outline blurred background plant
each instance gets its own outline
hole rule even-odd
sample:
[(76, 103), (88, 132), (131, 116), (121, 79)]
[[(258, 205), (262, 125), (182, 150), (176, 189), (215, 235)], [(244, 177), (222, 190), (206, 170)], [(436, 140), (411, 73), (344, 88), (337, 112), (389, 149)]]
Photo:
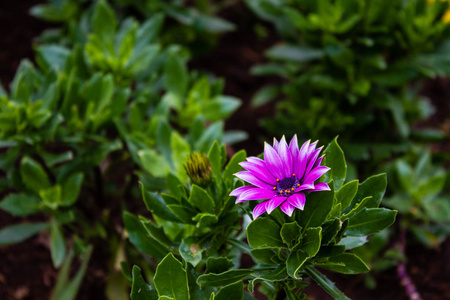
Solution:
[[(120, 218), (123, 209), (136, 203), (133, 199), (139, 199), (137, 176), (152, 190), (163, 190), (166, 186), (165, 176), (171, 171), (187, 180), (182, 166), (189, 151), (208, 149), (217, 140), (231, 143), (246, 137), (243, 132), (224, 133), (223, 121), (240, 106), (240, 99), (223, 95), (223, 81), (207, 74), (188, 70), (187, 63), (191, 56), (189, 50), (173, 43), (162, 45), (163, 15), (157, 13), (141, 24), (132, 18), (120, 19), (106, 1), (97, 1), (90, 6), (83, 18), (73, 24), (83, 29), (77, 34), (88, 38), (70, 40), (71, 33), (53, 40), (42, 37), (36, 48), (36, 66), (28, 60), (23, 61), (17, 71), (8, 91), (0, 89), (0, 134), (3, 151), (0, 166), (6, 175), (1, 180), (2, 189), (6, 195), (0, 203), (1, 208), (14, 216), (25, 217), (35, 214), (41, 215), (43, 222), (12, 225), (0, 230), (0, 245), (8, 245), (20, 242), (42, 231), (50, 230), (50, 249), (54, 268), (61, 268), (59, 278), (53, 292), (53, 299), (74, 299), (86, 269), (92, 250), (107, 256), (110, 270), (107, 289), (113, 289), (115, 284), (125, 281), (121, 276), (115, 276), (113, 268), (115, 260), (122, 248), (122, 229), (116, 227), (115, 219)], [(74, 277), (69, 291), (61, 287), (68, 284), (68, 275), (74, 254), (80, 254), (83, 262), (78, 275)], [(53, 2), (63, 10), (58, 21), (71, 20), (79, 9), (71, 2)], [(52, 7), (43, 5), (33, 8), (32, 12), (40, 11), (51, 15)]]

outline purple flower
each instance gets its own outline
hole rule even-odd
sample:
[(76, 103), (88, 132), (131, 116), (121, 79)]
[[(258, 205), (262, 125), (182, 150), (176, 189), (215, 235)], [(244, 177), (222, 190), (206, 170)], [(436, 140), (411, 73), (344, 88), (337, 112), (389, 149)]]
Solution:
[(280, 206), (281, 210), (286, 214), (291, 216), (295, 208), (303, 210), (305, 203), (305, 192), (326, 191), (330, 190), (328, 184), (322, 182), (314, 184), (314, 182), (327, 172), (330, 168), (320, 165), (324, 156), (318, 157), (323, 147), (316, 149), (317, 142), (310, 144), (310, 141), (305, 142), (299, 150), (297, 136), (295, 135), (288, 145), (283, 135), (279, 143), (274, 137), (274, 142), (273, 147), (265, 142), (264, 156), (264, 160), (254, 157), (248, 157), (246, 162), (239, 163), (246, 171), (236, 172), (235, 176), (251, 184), (246, 186), (240, 187), (232, 191), (229, 196), (237, 196), (236, 204), (250, 200), (267, 200), (258, 204), (253, 211), (253, 218), (255, 219), (265, 212), (271, 213), (276, 208)]

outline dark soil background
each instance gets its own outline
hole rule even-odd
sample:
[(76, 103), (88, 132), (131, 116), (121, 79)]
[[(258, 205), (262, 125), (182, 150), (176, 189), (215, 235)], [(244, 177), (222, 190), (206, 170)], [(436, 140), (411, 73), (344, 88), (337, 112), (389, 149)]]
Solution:
[[(274, 82), (275, 78), (260, 78), (249, 75), (249, 69), (255, 64), (264, 62), (264, 50), (276, 41), (276, 37), (271, 32), (265, 40), (255, 37), (253, 29), (244, 22), (249, 21), (248, 10), (244, 9), (243, 4), (238, 4), (223, 12), (224, 16), (234, 22), (240, 30), (224, 35), (211, 53), (192, 62), (191, 67), (207, 70), (226, 80), (225, 93), (242, 99), (245, 103), (239, 110), (226, 124), (227, 129), (237, 129), (247, 131), (250, 139), (235, 146), (235, 149), (246, 149), (251, 156), (261, 152), (261, 143), (259, 139), (264, 133), (260, 127), (258, 120), (273, 113), (274, 105), (267, 105), (256, 110), (250, 107), (249, 102), (254, 92), (269, 82)], [(41, 235), (22, 243), (8, 247), (0, 247), (0, 300), (27, 299), (43, 300), (49, 299), (52, 286), (55, 282), (57, 271), (53, 268), (48, 247), (48, 236)], [(28, 11), (31, 6), (42, 1), (32, 0), (18, 0), (14, 1), (3, 1), (0, 5), (0, 79), (5, 89), (9, 85), (22, 58), (33, 59), (34, 55), (32, 50), (33, 40), (45, 29), (53, 25), (45, 23), (28, 16)], [(407, 268), (423, 299), (437, 300), (450, 299), (450, 240), (446, 240), (439, 249), (426, 249), (419, 245), (408, 245), (406, 252), (408, 259)], [(369, 290), (364, 287), (362, 276), (347, 276), (330, 273), (326, 273), (344, 293), (353, 299), (391, 299), (402, 300), (407, 299), (394, 269), (377, 274), (377, 289)], [(431, 98), (432, 102), (437, 108), (437, 113), (424, 123), (450, 131), (450, 80), (439, 78), (424, 85), (423, 94)], [(106, 259), (96, 250), (93, 255), (81, 289), (77, 299), (107, 299), (102, 293), (105, 287), (106, 277), (104, 268)], [(305, 289), (310, 299), (332, 299), (314, 284)], [(0, 228), (23, 221), (0, 210)], [(37, 216), (27, 221), (41, 221), (44, 217)], [(448, 144), (438, 147), (449, 150)]]

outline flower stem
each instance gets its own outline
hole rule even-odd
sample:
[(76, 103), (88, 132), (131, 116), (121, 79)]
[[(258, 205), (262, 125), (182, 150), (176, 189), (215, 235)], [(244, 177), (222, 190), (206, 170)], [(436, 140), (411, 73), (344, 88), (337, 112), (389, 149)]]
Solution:
[[(408, 273), (405, 262), (400, 261), (397, 266), (397, 276), (399, 277), (401, 285), (402, 285), (409, 299), (414, 300), (420, 300), (422, 299), (414, 283)], [(399, 248), (402, 255), (406, 254), (405, 253), (406, 243), (406, 229), (402, 228), (400, 233)]]

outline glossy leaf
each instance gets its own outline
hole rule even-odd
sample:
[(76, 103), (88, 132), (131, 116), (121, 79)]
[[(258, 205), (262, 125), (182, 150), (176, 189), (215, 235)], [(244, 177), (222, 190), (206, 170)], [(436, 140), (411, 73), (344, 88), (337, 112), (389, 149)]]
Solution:
[(151, 287), (151, 286), (147, 284), (141, 274), (141, 269), (137, 266), (133, 266), (132, 275), (132, 284), (130, 296), (131, 300), (157, 300), (158, 298), (157, 294), (156, 293)]
[(349, 274), (357, 274), (369, 271), (369, 269), (365, 263), (357, 256), (351, 253), (344, 253), (338, 256), (330, 257), (328, 260), (329, 263), (320, 264), (319, 266), (323, 268), (329, 269), (340, 273)]
[(218, 274), (213, 273), (202, 275), (198, 277), (197, 282), (202, 288), (212, 286), (225, 286), (250, 277), (254, 270), (246, 269), (237, 269), (235, 270), (231, 270)]
[(154, 278), (154, 283), (159, 296), (167, 296), (172, 298), (175, 300), (182, 300), (189, 299), (189, 290), (186, 276), (186, 272), (183, 268), (181, 262), (176, 259), (171, 252), (158, 264)]
[(332, 168), (325, 175), (326, 178), (328, 178), (328, 181), (333, 180), (334, 188), (335, 190), (339, 190), (343, 183), (346, 177), (347, 170), (347, 166), (344, 154), (337, 142), (337, 136), (326, 148), (324, 151), (325, 155), (324, 164), (330, 168)]
[(347, 228), (345, 234), (349, 236), (364, 236), (376, 233), (381, 231), (388, 227), (394, 223), (397, 212), (388, 209), (382, 208), (369, 208), (363, 210), (349, 219), (349, 223)]
[(280, 227), (273, 221), (267, 218), (258, 218), (249, 224), (247, 228), (247, 237), (249, 245), (254, 248), (265, 247), (286, 247), (280, 235)]
[(211, 197), (205, 190), (198, 186), (194, 184), (192, 186), (191, 193), (189, 197), (188, 202), (199, 209), (200, 211), (208, 213), (214, 213), (215, 209), (215, 205), (214, 201)]
[(308, 255), (302, 251), (294, 251), (290, 253), (288, 258), (286, 262), (287, 272), (289, 276), (295, 279), (300, 279), (300, 275), (299, 277), (298, 274), (301, 269), (304, 265), (304, 264), (308, 259)]
[(225, 286), (221, 288), (217, 294), (214, 299), (217, 300), (227, 300), (231, 299), (242, 300), (243, 298), (244, 287), (242, 281), (239, 281)]

